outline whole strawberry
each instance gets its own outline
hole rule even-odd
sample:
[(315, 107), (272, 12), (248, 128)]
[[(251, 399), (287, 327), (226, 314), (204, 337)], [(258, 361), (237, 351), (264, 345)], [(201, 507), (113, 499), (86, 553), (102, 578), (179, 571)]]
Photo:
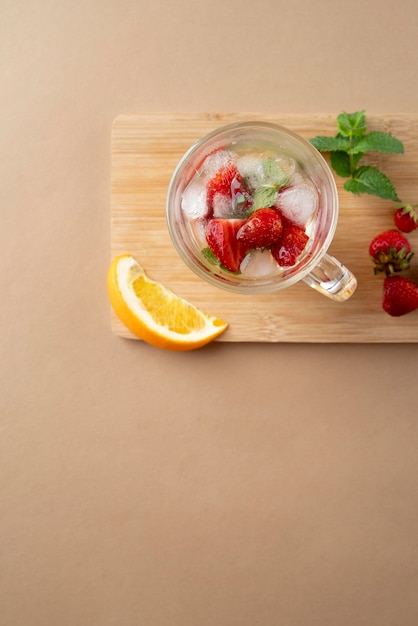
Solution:
[(375, 265), (374, 272), (376, 274), (383, 272), (388, 276), (394, 273), (409, 269), (411, 259), (413, 255), (409, 242), (405, 236), (398, 229), (391, 229), (381, 233), (374, 238), (370, 244), (369, 249), (369, 253)]
[(418, 285), (406, 277), (397, 275), (386, 276), (384, 283), (384, 293), (382, 307), (390, 316), (398, 317), (414, 311), (418, 308)]
[(397, 228), (401, 231), (407, 233), (411, 232), (418, 228), (418, 205), (404, 204), (398, 207), (394, 214), (394, 222)]

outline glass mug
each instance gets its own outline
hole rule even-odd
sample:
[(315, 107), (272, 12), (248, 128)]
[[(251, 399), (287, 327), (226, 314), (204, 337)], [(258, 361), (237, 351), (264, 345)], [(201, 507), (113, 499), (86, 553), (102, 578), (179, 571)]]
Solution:
[[(266, 122), (250, 121), (235, 123), (220, 127), (197, 141), (183, 156), (174, 171), (168, 189), (166, 207), (166, 214), (168, 229), (175, 248), (186, 265), (197, 275), (209, 283), (225, 290), (248, 294), (276, 292), (302, 281), (322, 294), (336, 301), (345, 301), (354, 293), (357, 283), (355, 276), (341, 263), (327, 252), (336, 230), (339, 208), (337, 188), (331, 170), (322, 155), (306, 140), (286, 128)], [(294, 265), (287, 267), (276, 266), (275, 270), (264, 276), (248, 276), (243, 273), (232, 273), (211, 261), (202, 251), (202, 244), (194, 235), (191, 222), (182, 209), (182, 199), (185, 190), (209, 155), (219, 150), (251, 154), (278, 154), (296, 164), (299, 171), (315, 185), (318, 200), (316, 212), (307, 229), (309, 240), (307, 246)]]

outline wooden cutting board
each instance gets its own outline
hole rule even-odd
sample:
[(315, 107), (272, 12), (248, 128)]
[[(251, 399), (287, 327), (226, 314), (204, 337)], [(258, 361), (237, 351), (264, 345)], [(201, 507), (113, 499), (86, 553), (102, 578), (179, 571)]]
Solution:
[[(368, 252), (369, 243), (376, 234), (393, 226), (393, 203), (367, 195), (355, 196), (344, 191), (342, 178), (336, 177), (340, 200), (340, 217), (336, 233), (329, 252), (350, 268), (358, 278), (358, 287), (351, 299), (343, 303), (333, 302), (302, 283), (275, 294), (251, 296), (230, 293), (208, 285), (185, 266), (172, 245), (166, 226), (165, 213), (165, 198), (170, 179), (177, 162), (194, 141), (219, 126), (237, 121), (262, 120), (285, 126), (308, 139), (318, 135), (335, 135), (335, 115), (327, 114), (252, 113), (149, 113), (122, 115), (116, 118), (112, 127), (111, 256), (130, 252), (143, 266), (150, 277), (163, 283), (177, 294), (189, 300), (203, 310), (229, 322), (229, 327), (219, 340), (226, 342), (342, 342), (346, 343), (418, 342), (418, 311), (399, 318), (392, 318), (381, 310), (383, 277), (374, 275)], [(377, 166), (393, 181), (401, 200), (412, 203), (418, 202), (418, 115), (367, 115), (368, 129), (392, 133), (404, 143), (405, 153), (401, 155), (377, 155), (362, 161)], [(418, 230), (408, 236), (412, 247), (417, 252), (408, 275), (418, 281)], [(118, 336), (135, 338), (112, 313), (111, 328)]]

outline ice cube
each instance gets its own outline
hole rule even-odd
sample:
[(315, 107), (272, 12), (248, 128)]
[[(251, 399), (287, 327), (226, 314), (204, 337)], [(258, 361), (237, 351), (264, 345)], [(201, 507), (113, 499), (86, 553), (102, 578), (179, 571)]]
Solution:
[(207, 156), (203, 163), (202, 168), (203, 173), (209, 178), (213, 177), (220, 169), (229, 163), (233, 162), (233, 155), (230, 151), (226, 150), (217, 150)]
[(318, 203), (318, 195), (315, 186), (307, 180), (298, 186), (290, 187), (279, 193), (277, 206), (280, 208), (284, 216), (298, 225), (304, 227), (314, 215), (317, 209)]
[(206, 238), (206, 231), (207, 221), (203, 219), (198, 219), (190, 222), (190, 226), (195, 239), (197, 244), (201, 249), (205, 248), (208, 244)]
[(198, 219), (206, 216), (208, 211), (207, 198), (207, 193), (205, 181), (201, 179), (194, 180), (187, 186), (182, 195), (181, 204), (182, 209), (188, 219)]
[(249, 251), (243, 260), (240, 266), (240, 270), (244, 276), (252, 278), (264, 278), (278, 271), (278, 265), (271, 254), (270, 250), (266, 249), (254, 249)]
[(232, 216), (233, 207), (232, 206), (232, 198), (228, 195), (223, 194), (219, 193), (215, 193), (213, 199), (213, 213), (214, 217), (219, 218), (227, 218)]
[(286, 155), (279, 155), (275, 160), (278, 166), (279, 166), (286, 176), (290, 178), (295, 172), (297, 168), (297, 164), (295, 160), (291, 157)]
[(289, 186), (297, 186), (303, 183), (307, 180), (300, 170), (296, 169), (292, 174), (289, 181)]
[(251, 155), (244, 155), (237, 160), (237, 169), (246, 182), (249, 187), (254, 190), (260, 185), (264, 177), (263, 163), (263, 159), (261, 156)]

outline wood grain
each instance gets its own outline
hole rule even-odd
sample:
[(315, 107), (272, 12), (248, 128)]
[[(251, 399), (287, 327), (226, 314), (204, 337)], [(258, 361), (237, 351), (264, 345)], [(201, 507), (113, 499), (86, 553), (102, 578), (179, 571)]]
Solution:
[[(351, 299), (343, 303), (336, 303), (320, 295), (303, 283), (276, 294), (251, 296), (229, 293), (208, 285), (185, 267), (173, 246), (167, 230), (165, 216), (165, 198), (171, 175), (179, 159), (195, 140), (219, 126), (237, 121), (262, 120), (286, 126), (307, 139), (319, 134), (330, 135), (335, 134), (335, 114), (279, 114), (250, 112), (244, 113), (151, 113), (122, 115), (116, 118), (112, 127), (111, 256), (129, 252), (143, 265), (150, 277), (162, 283), (203, 310), (229, 321), (229, 328), (218, 341), (231, 342), (339, 342), (343, 343), (418, 342), (418, 312), (399, 318), (391, 318), (381, 310), (383, 278), (374, 276), (368, 253), (368, 244), (377, 233), (393, 226), (393, 206), (391, 202), (364, 195), (357, 197), (344, 191), (343, 180), (336, 176), (340, 200), (340, 218), (335, 237), (329, 251), (351, 269), (358, 279), (358, 287)], [(418, 115), (367, 115), (368, 129), (389, 131), (405, 143), (404, 155), (376, 155), (366, 161), (383, 170), (393, 182), (401, 198), (407, 202), (418, 202)], [(114, 333), (122, 337), (134, 338), (112, 312), (111, 327)], [(418, 249), (418, 231), (408, 236), (413, 249)], [(409, 274), (418, 281), (418, 256)]]

